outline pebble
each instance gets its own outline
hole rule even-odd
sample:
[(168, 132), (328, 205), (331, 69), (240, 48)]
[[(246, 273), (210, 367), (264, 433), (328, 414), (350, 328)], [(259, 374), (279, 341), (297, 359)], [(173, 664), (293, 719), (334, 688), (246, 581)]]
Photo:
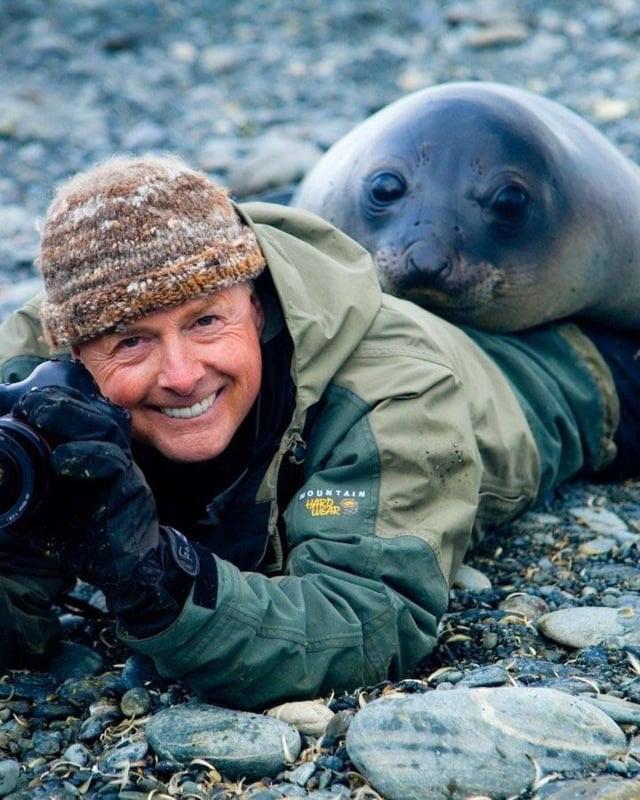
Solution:
[(620, 724), (630, 723), (628, 724), (640, 725), (640, 704), (630, 702), (621, 698), (605, 694), (584, 694), (580, 697), (603, 711), (615, 721)]
[(471, 795), (506, 797), (524, 791), (535, 779), (534, 759), (544, 774), (591, 768), (622, 752), (625, 747), (625, 737), (616, 724), (605, 714), (584, 701), (550, 689), (517, 688), (457, 689), (447, 692), (437, 692), (378, 700), (370, 703), (356, 715), (347, 735), (347, 750), (352, 761), (381, 795), (390, 800), (460, 800)]
[(500, 609), (511, 614), (516, 614), (522, 616), (524, 620), (531, 621), (535, 620), (549, 611), (549, 607), (546, 601), (538, 596), (524, 593), (513, 593), (498, 604)]
[(279, 705), (268, 710), (267, 715), (288, 723), (294, 726), (303, 734), (316, 737), (323, 735), (334, 714), (322, 701), (302, 701), (298, 702), (291, 702)]
[(16, 787), (18, 783), (20, 775), (20, 765), (16, 760), (10, 759), (0, 760), (0, 797), (4, 797), (12, 792)]
[(97, 766), (100, 771), (107, 774), (116, 773), (132, 764), (142, 761), (147, 754), (149, 746), (146, 740), (142, 739), (136, 741), (128, 742), (116, 746), (105, 751), (99, 760)]
[(91, 754), (87, 747), (86, 747), (80, 743), (74, 743), (65, 750), (63, 754), (63, 759), (79, 767), (83, 767), (87, 765), (91, 758)]
[(322, 155), (322, 151), (315, 145), (308, 142), (287, 137), (275, 136), (270, 135), (256, 145), (254, 154), (232, 167), (229, 176), (229, 183), (233, 192), (241, 197), (250, 197), (275, 187), (285, 186), (298, 181), (312, 168)]
[(599, 538), (582, 543), (579, 548), (579, 552), (583, 555), (588, 556), (600, 556), (609, 555), (617, 546), (617, 541), (614, 539), (601, 537)]
[(346, 737), (350, 725), (354, 717), (354, 711), (342, 710), (337, 712), (328, 724), (320, 743), (323, 748), (330, 748), (334, 746), (339, 742)]
[(554, 611), (540, 617), (537, 621), (538, 629), (546, 636), (554, 641), (567, 646), (577, 648), (584, 648), (604, 642), (616, 642), (629, 635), (629, 625), (625, 615), (630, 611), (634, 616), (628, 621), (635, 622), (635, 613), (630, 609), (622, 609), (603, 607), (578, 607)]
[(471, 592), (478, 592), (492, 588), (491, 582), (487, 576), (480, 571), (467, 564), (462, 564), (457, 571), (452, 584), (453, 588), (460, 589)]
[(630, 533), (628, 526), (618, 515), (608, 509), (596, 507), (575, 507), (569, 509), (569, 513), (573, 515), (577, 521), (589, 528), (591, 530), (604, 536), (616, 537)]
[(510, 680), (508, 671), (500, 665), (495, 664), (476, 669), (467, 674), (461, 679), (457, 685), (469, 688), (501, 686), (507, 684)]
[(471, 33), (467, 38), (467, 43), (470, 47), (478, 49), (489, 48), (498, 46), (518, 44), (526, 40), (529, 36), (530, 31), (528, 27), (522, 23), (515, 21), (506, 21), (492, 24)]
[(548, 783), (534, 794), (534, 800), (638, 800), (640, 796), (640, 781), (626, 781), (616, 777), (604, 776), (570, 780), (560, 783)]
[(124, 717), (135, 717), (142, 716), (150, 710), (151, 706), (151, 697), (148, 691), (142, 687), (133, 687), (125, 692), (120, 703), (120, 708)]
[(62, 641), (57, 648), (48, 668), (59, 683), (69, 679), (79, 679), (91, 677), (99, 674), (104, 668), (103, 658), (94, 650), (84, 645), (72, 642)]
[(212, 762), (221, 773), (233, 780), (244, 777), (251, 780), (274, 775), (282, 769), (290, 758), (296, 759), (301, 747), (300, 733), (293, 726), (276, 719), (247, 712), (234, 711), (210, 705), (193, 703), (162, 710), (153, 716), (146, 725), (146, 733), (150, 746), (159, 757), (186, 764), (196, 757)]

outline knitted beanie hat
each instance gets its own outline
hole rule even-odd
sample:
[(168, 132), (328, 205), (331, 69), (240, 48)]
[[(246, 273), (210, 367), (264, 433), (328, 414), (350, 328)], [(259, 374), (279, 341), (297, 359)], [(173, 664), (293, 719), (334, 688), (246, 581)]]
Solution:
[(194, 171), (176, 157), (115, 158), (72, 178), (61, 186), (47, 212), (42, 233), (39, 261), (47, 294), (41, 312), (46, 339), (53, 349), (74, 346), (101, 335), (124, 329), (130, 322), (155, 312), (258, 276), (265, 266), (265, 260), (252, 229), (241, 219), (224, 190), (214, 185), (204, 174)]

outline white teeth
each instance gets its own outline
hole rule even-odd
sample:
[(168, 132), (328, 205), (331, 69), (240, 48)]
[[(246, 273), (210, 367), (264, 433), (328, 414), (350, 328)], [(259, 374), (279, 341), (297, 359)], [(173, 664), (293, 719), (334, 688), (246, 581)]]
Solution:
[(195, 418), (205, 413), (212, 405), (218, 393), (216, 391), (215, 393), (189, 407), (183, 408), (160, 407), (159, 411), (168, 416), (174, 418)]

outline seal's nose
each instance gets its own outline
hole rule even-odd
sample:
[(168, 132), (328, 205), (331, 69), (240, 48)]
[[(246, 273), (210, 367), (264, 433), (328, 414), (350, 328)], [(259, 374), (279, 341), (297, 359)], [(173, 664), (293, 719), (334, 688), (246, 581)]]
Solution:
[(410, 289), (431, 288), (441, 288), (453, 268), (452, 248), (445, 247), (435, 233), (429, 235), (417, 241), (408, 248), (406, 255), (406, 268), (403, 274), (398, 276), (398, 288), (405, 291)]

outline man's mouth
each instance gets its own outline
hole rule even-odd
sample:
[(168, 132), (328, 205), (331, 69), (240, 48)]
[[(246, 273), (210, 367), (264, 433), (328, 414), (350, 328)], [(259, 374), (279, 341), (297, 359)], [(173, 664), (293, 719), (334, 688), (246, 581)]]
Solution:
[(214, 393), (189, 407), (159, 407), (160, 412), (172, 418), (190, 419), (203, 415), (212, 406), (219, 392)]

